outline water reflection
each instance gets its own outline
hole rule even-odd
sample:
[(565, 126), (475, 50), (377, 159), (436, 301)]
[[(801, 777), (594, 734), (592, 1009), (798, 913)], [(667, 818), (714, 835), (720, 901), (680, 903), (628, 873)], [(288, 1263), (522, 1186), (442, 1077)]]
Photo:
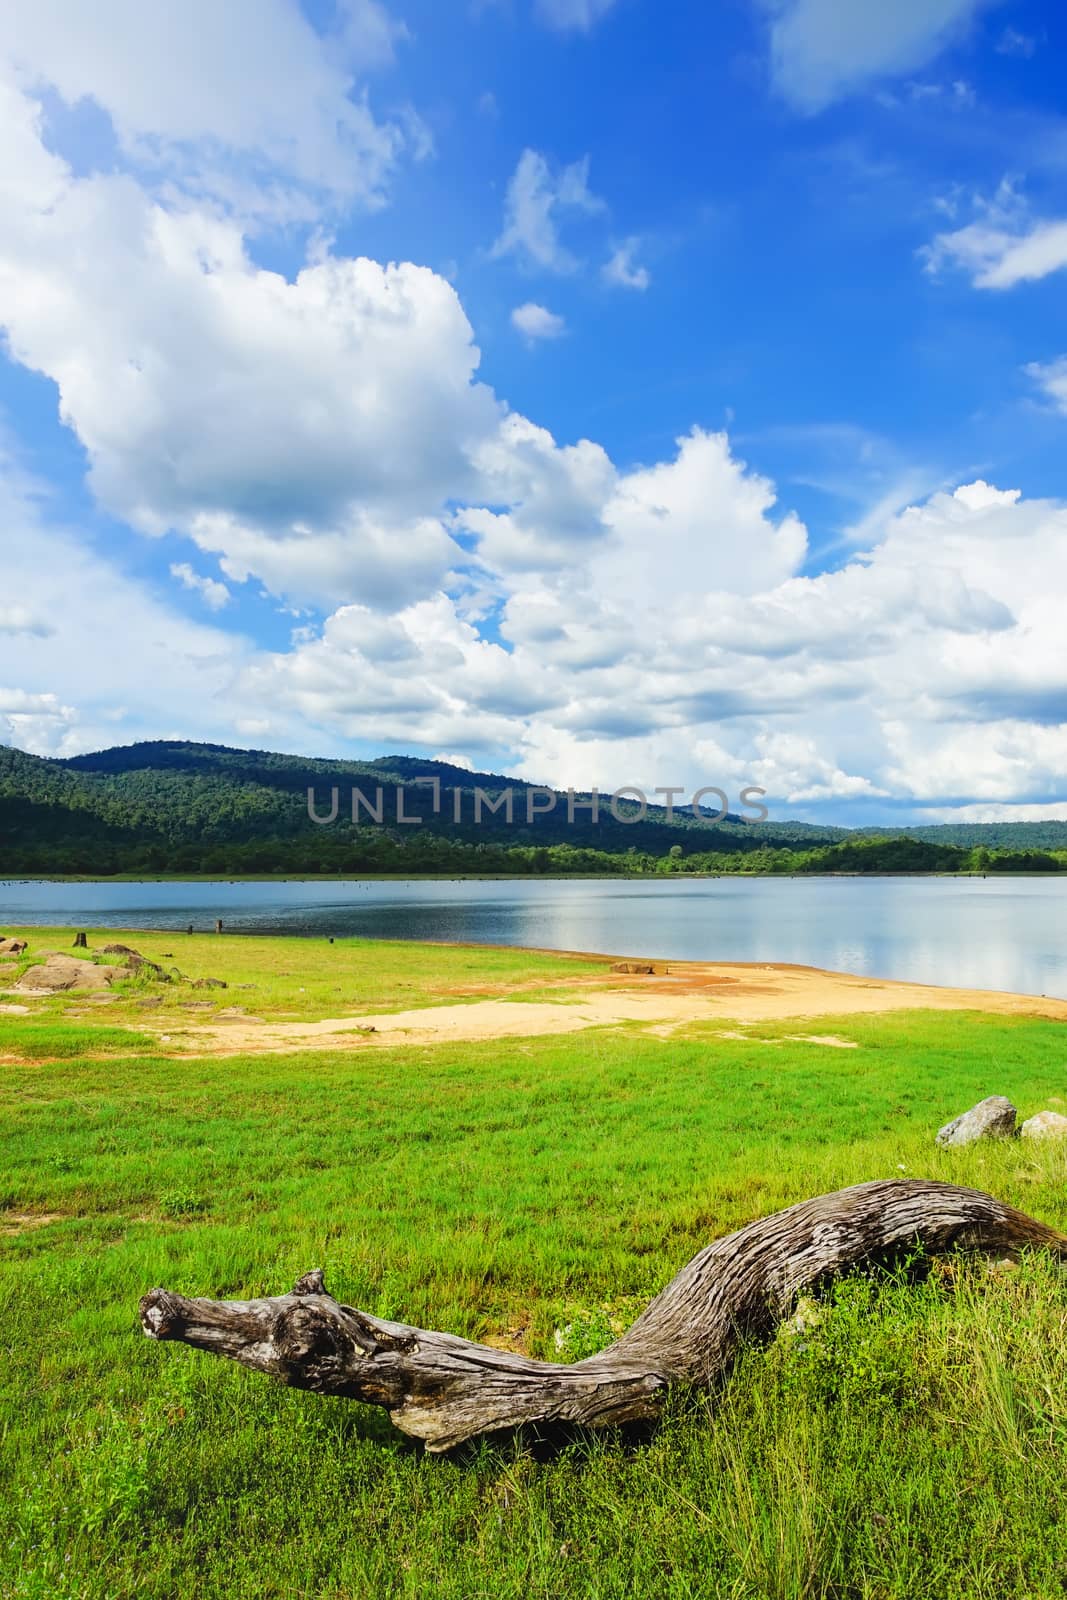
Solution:
[(220, 915), (229, 930), (465, 941), (672, 958), (794, 963), (921, 982), (1067, 996), (1067, 942), (1063, 938), (1067, 883), (1053, 878), (953, 879), (849, 879), (371, 881), (231, 883), (0, 883), (0, 924), (43, 923), (182, 929), (190, 922), (207, 931)]

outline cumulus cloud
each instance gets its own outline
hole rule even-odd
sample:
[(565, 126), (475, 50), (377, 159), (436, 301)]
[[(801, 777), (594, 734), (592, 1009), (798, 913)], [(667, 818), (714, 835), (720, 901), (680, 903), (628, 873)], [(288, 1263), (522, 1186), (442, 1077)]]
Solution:
[(776, 522), (766, 516), (775, 499), (773, 484), (751, 472), (732, 455), (727, 436), (695, 430), (679, 441), (677, 458), (629, 473), (620, 479), (603, 515), (611, 537), (598, 561), (597, 581), (603, 592), (623, 601), (640, 593), (643, 605), (672, 605), (680, 580), (700, 593), (745, 593), (774, 586), (796, 571), (807, 551), (807, 532), (793, 514)]
[(527, 302), (512, 311), (510, 319), (513, 327), (531, 342), (539, 340), (551, 340), (562, 336), (566, 329), (565, 318), (534, 302)]
[[(362, 710), (379, 729), (399, 718), (410, 739), (440, 749), (443, 729), (466, 724), (490, 745), (510, 748), (521, 774), (562, 783), (751, 782), (766, 788), (779, 805), (817, 809), (840, 801), (871, 806), (888, 796), (928, 805), (945, 798), (1023, 800), (1067, 785), (1066, 693), (1057, 597), (1067, 582), (1067, 508), (977, 481), (886, 518), (876, 542), (836, 572), (802, 576), (803, 530), (788, 514), (774, 516), (773, 486), (745, 471), (720, 436), (696, 434), (682, 441), (676, 461), (597, 485), (605, 533), (559, 543), (559, 568), (500, 564), (507, 596), (499, 622), (501, 645), (479, 637), (446, 597), (413, 608), (375, 635), (359, 613), (336, 619), (292, 656), (273, 658), (265, 681), (292, 712), (351, 729)], [(630, 556), (650, 540), (665, 579), (640, 562), (611, 576), (607, 555), (621, 537)], [(714, 489), (704, 527), (731, 533), (717, 564), (713, 537), (701, 551), (700, 484)], [(1046, 597), (1036, 596), (1031, 574), (1039, 567), (1046, 577)]]
[(502, 419), (498, 428), (480, 444), (473, 459), (486, 504), (467, 506), (457, 513), (457, 521), (466, 531), (478, 537), (480, 555), (493, 571), (546, 570), (571, 564), (576, 550), (602, 539), (607, 531), (603, 513), (618, 478), (613, 464), (602, 446), (586, 439), (561, 448), (549, 432), (513, 412)]
[(588, 185), (589, 157), (584, 158), (553, 173), (544, 155), (532, 149), (525, 149), (507, 188), (503, 230), (491, 248), (493, 258), (514, 255), (522, 264), (559, 274), (574, 272), (580, 262), (560, 241), (560, 213), (598, 214), (606, 209), (603, 201), (590, 192)]
[(463, 739), (470, 749), (485, 750), (508, 738), (522, 719), (551, 704), (560, 694), (531, 663), (520, 663), (501, 646), (481, 638), (473, 626), (460, 620), (451, 602), (443, 594), (382, 620), (359, 606), (344, 607), (327, 620), (320, 636), (288, 654), (265, 658), (249, 666), (240, 683), (241, 696), (273, 704), (351, 737), (394, 743), (405, 741), (440, 747)]
[(912, 72), (926, 65), (987, 6), (996, 0), (897, 0), (889, 7), (876, 0), (780, 0), (760, 0), (771, 15), (770, 35), (771, 69), (776, 89), (799, 110), (812, 114), (843, 97), (863, 89), (882, 78)]
[(237, 224), (197, 210), (164, 208), (122, 177), (78, 179), (36, 142), (21, 110), (27, 166), (14, 150), (6, 190), (19, 196), (0, 218), (0, 312), (14, 358), (57, 383), (62, 417), (86, 448), (93, 491), (106, 508), (151, 535), (176, 527), (222, 558), (229, 576), (244, 577), (254, 564), (276, 592), (328, 602), (367, 596), (399, 605), (444, 577), (458, 553), (433, 513), (450, 497), (470, 491), (468, 457), (473, 444), (495, 426), (500, 407), (474, 376), (479, 358), (468, 322), (452, 286), (427, 268), (321, 256), (290, 281), (251, 262)]
[(1035, 281), (1067, 267), (1067, 220), (1033, 218), (1027, 205), (1008, 180), (1003, 181), (992, 200), (975, 199), (976, 219), (958, 229), (942, 232), (921, 252), (928, 272), (936, 273), (947, 265), (967, 272), (976, 288), (1005, 290), (1025, 281)]
[(36, 94), (49, 90), (69, 106), (91, 101), (108, 119), (121, 155), (145, 174), (173, 178), (225, 202), (278, 215), (313, 214), (313, 197), (378, 204), (406, 137), (398, 123), (379, 122), (354, 84), (354, 72), (387, 59), (402, 29), (375, 0), (343, 0), (341, 30), (329, 39), (317, 34), (293, 0), (188, 0), (181, 6), (146, 6), (134, 0), (103, 0), (89, 9), (73, 0), (43, 0), (9, 19), (4, 53), (21, 86)]
[[(758, 783), (782, 806), (966, 803), (1029, 804), (1067, 789), (1067, 698), (1058, 599), (1067, 589), (1067, 506), (980, 481), (871, 514), (841, 569), (809, 577), (807, 530), (767, 477), (741, 459), (727, 435), (694, 427), (661, 460), (619, 464), (592, 438), (561, 439), (505, 406), (481, 379), (474, 335), (454, 287), (424, 267), (342, 257), (323, 239), (291, 278), (260, 266), (239, 217), (184, 194), (163, 193), (141, 170), (132, 132), (114, 170), (75, 172), (47, 138), (36, 78), (24, 60), (0, 107), (0, 312), (12, 358), (55, 383), (62, 420), (85, 448), (90, 486), (102, 507), (148, 537), (184, 536), (173, 574), (212, 601), (227, 585), (200, 576), (202, 551), (234, 582), (253, 580), (307, 613), (286, 649), (259, 650), (209, 617), (195, 623), (0, 478), (0, 521), (10, 535), (0, 627), (17, 641), (19, 699), (0, 697), (0, 729), (33, 748), (66, 751), (171, 731), (301, 749), (347, 738), (393, 748), (461, 751), (554, 783)], [(584, 162), (558, 173), (529, 151), (516, 172), (499, 252), (556, 269), (569, 263), (558, 220), (597, 209)], [(54, 59), (46, 79), (74, 91), (80, 66)], [(196, 143), (159, 112), (154, 139)], [(1030, 371), (1056, 399), (1059, 362)], [(198, 153), (223, 138), (199, 112)], [(137, 125), (115, 99), (112, 122)]]
[(641, 241), (635, 236), (629, 238), (616, 248), (601, 270), (603, 279), (608, 283), (614, 286), (643, 291), (650, 286), (651, 276), (647, 268), (634, 262), (634, 257)]

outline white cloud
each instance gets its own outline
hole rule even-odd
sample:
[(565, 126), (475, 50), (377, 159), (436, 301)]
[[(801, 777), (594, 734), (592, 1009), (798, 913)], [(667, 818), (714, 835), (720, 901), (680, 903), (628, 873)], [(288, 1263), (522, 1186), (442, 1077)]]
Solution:
[(74, 179), (59, 160), (42, 152), (23, 123), (27, 161), (11, 169), (0, 227), (0, 311), (13, 357), (57, 383), (62, 416), (88, 451), (91, 484), (102, 505), (146, 532), (186, 531), (237, 579), (256, 569), (277, 593), (327, 604), (362, 597), (396, 606), (442, 580), (459, 554), (436, 516), (444, 500), (469, 490), (469, 450), (496, 425), (500, 408), (488, 389), (474, 381), (479, 355), (455, 290), (429, 269), (334, 257), (322, 251), (292, 282), (252, 264), (236, 224), (191, 209), (171, 210), (150, 202), (128, 178)]
[(563, 317), (534, 302), (527, 302), (512, 311), (510, 320), (514, 328), (530, 341), (555, 339), (563, 335), (566, 325)]
[(633, 258), (640, 244), (640, 240), (634, 236), (624, 241), (613, 253), (602, 269), (602, 278), (611, 285), (643, 291), (650, 286), (651, 276), (647, 268), (642, 265), (635, 265)]
[(1021, 491), (1016, 489), (1001, 491), (980, 478), (971, 483), (957, 487), (953, 494), (954, 500), (971, 511), (982, 511), (997, 507), (1006, 507), (1014, 505), (1021, 499)]
[(100, 0), (90, 8), (71, 0), (41, 0), (29, 9), (4, 0), (6, 55), (22, 86), (36, 93), (48, 87), (70, 107), (89, 100), (108, 116), (122, 155), (143, 170), (176, 177), (196, 189), (251, 210), (300, 211), (299, 191), (377, 205), (405, 138), (399, 125), (377, 122), (365, 98), (354, 92), (353, 71), (384, 60), (400, 30), (375, 0), (342, 0), (346, 24), (332, 39), (318, 36), (293, 0), (184, 0), (181, 6), (144, 5), (137, 0)]
[(979, 223), (970, 225), (953, 233), (938, 236), (932, 247), (932, 263), (935, 267), (947, 259), (971, 273), (975, 287), (1005, 289), (1022, 282), (1038, 280), (1067, 266), (1067, 221), (1036, 222), (1026, 235), (1014, 236)]
[[(552, 570), (572, 564), (576, 553), (597, 543), (606, 533), (604, 513), (618, 476), (604, 448), (587, 439), (561, 448), (548, 431), (511, 412), (479, 446), (473, 461), (481, 488), (483, 504), (466, 507), (456, 514), (462, 528), (479, 536), (481, 558), (496, 572)], [(506, 505), (507, 511), (488, 509)]]
[(1067, 354), (1047, 363), (1029, 363), (1023, 370), (1038, 383), (1054, 406), (1060, 411), (1067, 415)]
[(773, 587), (794, 573), (806, 556), (807, 542), (804, 526), (791, 514), (775, 524), (765, 515), (775, 501), (772, 483), (749, 472), (731, 453), (727, 436), (695, 430), (679, 441), (676, 460), (637, 470), (621, 478), (603, 516), (612, 536), (598, 560), (597, 584), (621, 602), (639, 593), (642, 605), (671, 604), (677, 593), (679, 578), (696, 593), (746, 593)]
[(1035, 219), (1010, 182), (1005, 179), (991, 201), (976, 200), (978, 218), (958, 229), (941, 233), (921, 253), (928, 271), (936, 273), (947, 264), (968, 272), (976, 288), (1008, 289), (1022, 282), (1038, 280), (1067, 267), (1067, 220)]
[(215, 611), (222, 609), (231, 599), (231, 592), (224, 583), (206, 576), (198, 575), (189, 563), (172, 563), (169, 572), (186, 588), (199, 594), (209, 609)]
[(218, 555), (224, 573), (238, 583), (257, 576), (272, 594), (325, 609), (352, 595), (380, 609), (392, 610), (445, 583), (451, 566), (463, 558), (439, 518), (378, 516), (355, 507), (321, 530), (300, 522), (278, 530), (221, 513), (197, 515), (188, 529), (200, 548)]
[(925, 808), (919, 813), (921, 822), (981, 823), (1067, 820), (1067, 802), (1044, 802), (1011, 804), (981, 802), (953, 807), (937, 807)]
[[(893, 513), (887, 500), (854, 533), (860, 545), (839, 571), (806, 577), (807, 531), (766, 477), (744, 464), (726, 436), (693, 428), (666, 458), (628, 468), (592, 439), (562, 440), (506, 407), (478, 378), (479, 352), (456, 290), (427, 268), (340, 257), (323, 238), (291, 280), (257, 266), (237, 218), (173, 193), (152, 193), (138, 170), (76, 175), (44, 139), (34, 97), (9, 91), (0, 127), (0, 308), (13, 358), (56, 384), (62, 419), (83, 445), (98, 502), (150, 537), (172, 530), (219, 560), (222, 572), (329, 614), (302, 616), (289, 648), (266, 652), (216, 625), (193, 622), (71, 533), (51, 526), (34, 495), (0, 485), (0, 523), (8, 536), (3, 613), (22, 698), (0, 700), (4, 732), (35, 748), (69, 751), (172, 730), (299, 749), (346, 737), (401, 748), (509, 753), (507, 765), (561, 783), (758, 781), (784, 806), (876, 805), (883, 792), (916, 803), (1036, 804), (1067, 789), (1067, 703), (1060, 598), (1067, 589), (1067, 507), (978, 481)], [(559, 216), (596, 210), (584, 162), (556, 175), (531, 151), (520, 162), (501, 251), (560, 266)], [(215, 596), (195, 557), (173, 561), (177, 579)], [(1031, 370), (1055, 398), (1059, 363)]]
[(562, 31), (571, 29), (588, 31), (611, 10), (617, 0), (535, 0), (535, 10), (539, 18), (549, 26)]
[(988, 5), (997, 0), (894, 0), (892, 6), (870, 0), (760, 0), (772, 16), (770, 35), (772, 76), (779, 92), (802, 112), (817, 112), (836, 100), (863, 89), (882, 78), (912, 72), (926, 65)]
[(559, 216), (561, 212), (595, 214), (605, 210), (604, 202), (590, 192), (588, 185), (589, 157), (565, 166), (554, 176), (545, 156), (534, 150), (526, 148), (508, 185), (503, 230), (492, 247), (491, 255), (496, 258), (514, 254), (523, 264), (562, 274), (574, 271), (579, 264), (574, 255), (562, 245), (559, 235)]
[[(32, 631), (22, 633), (8, 655), (8, 674), (17, 676), (18, 692), (0, 694), (0, 713), (12, 726), (12, 743), (42, 753), (67, 754), (143, 737), (162, 737), (175, 727), (189, 727), (191, 710), (201, 737), (232, 739), (238, 707), (232, 697), (236, 671), (250, 649), (241, 637), (187, 619), (155, 597), (149, 588), (91, 549), (83, 536), (46, 521), (41, 487), (27, 482), (9, 462), (0, 462), (0, 522), (4, 529), (4, 581), (20, 598), (19, 609), (36, 621)], [(275, 724), (281, 737), (300, 737), (300, 731), (283, 721)]]

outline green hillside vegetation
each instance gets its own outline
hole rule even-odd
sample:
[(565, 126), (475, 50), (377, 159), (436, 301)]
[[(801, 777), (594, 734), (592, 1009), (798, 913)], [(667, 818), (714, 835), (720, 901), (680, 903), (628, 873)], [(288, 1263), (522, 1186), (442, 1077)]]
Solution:
[[(425, 874), (461, 875), (709, 873), (1056, 872), (1067, 866), (1067, 822), (851, 830), (793, 822), (751, 822), (732, 812), (723, 821), (698, 820), (682, 802), (674, 814), (652, 806), (642, 819), (634, 802), (620, 802), (621, 821), (602, 800), (597, 822), (579, 797), (570, 821), (566, 794), (558, 796), (553, 809), (527, 817), (528, 783), (497, 774), (474, 773), (446, 763), (395, 755), (368, 762), (327, 760), (164, 740), (55, 761), (0, 747), (0, 875), (204, 874), (209, 876)], [(310, 785), (320, 814), (327, 815), (335, 787), (340, 805), (336, 822), (318, 826), (307, 814)], [(374, 806), (381, 788), (381, 822), (361, 806), (353, 823), (350, 806), (353, 786)], [(431, 790), (413, 781), (432, 776), (441, 784), (441, 807), (435, 815)], [(480, 821), (475, 820), (476, 790), (501, 807), (495, 813), (483, 799)], [(515, 798), (510, 822), (501, 800), (508, 788)], [(413, 825), (396, 821), (402, 793), (403, 814), (421, 819)], [(454, 812), (454, 790), (460, 793), (460, 820)]]

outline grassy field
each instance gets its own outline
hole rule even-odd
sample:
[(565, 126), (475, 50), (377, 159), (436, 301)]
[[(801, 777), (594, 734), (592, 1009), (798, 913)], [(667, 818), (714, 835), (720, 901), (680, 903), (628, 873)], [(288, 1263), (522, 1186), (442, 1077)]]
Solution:
[[(28, 941), (29, 949), (17, 963), (0, 965), (0, 974), (10, 971), (9, 982), (48, 951), (121, 964), (122, 958), (101, 953), (109, 943), (123, 943), (177, 977), (162, 985), (149, 976), (124, 978), (101, 998), (75, 992), (32, 1002), (33, 1017), (38, 1024), (99, 1019), (106, 1006), (108, 1025), (162, 1021), (178, 1035), (183, 1023), (204, 1023), (237, 1007), (266, 1020), (318, 1020), (326, 1016), (363, 1015), (488, 998), (563, 997), (575, 980), (608, 973), (610, 958), (537, 953), (518, 949), (349, 938), (255, 937), (107, 929), (88, 929), (89, 954), (72, 950), (75, 928), (5, 928), (6, 935)], [(219, 977), (226, 988), (193, 991), (193, 982)]]
[[(760, 1042), (692, 1030), (668, 1041), (626, 1028), (492, 1043), (215, 1061), (155, 1057), (104, 1008), (73, 1020), (52, 1001), (43, 1023), (0, 1017), (0, 1338), (0, 1592), (5, 1600), (124, 1600), (131, 1596), (343, 1600), (366, 1594), (470, 1600), (723, 1596), (738, 1600), (1047, 1600), (1067, 1593), (1067, 1283), (1042, 1257), (1011, 1267), (953, 1266), (918, 1283), (850, 1281), (767, 1348), (747, 1351), (718, 1403), (679, 1395), (651, 1439), (581, 1438), (550, 1450), (524, 1437), (480, 1443), (442, 1460), (425, 1456), (373, 1409), (291, 1392), (185, 1347), (150, 1343), (138, 1332), (137, 1299), (151, 1285), (229, 1297), (281, 1292), (311, 1266), (324, 1266), (333, 1293), (373, 1312), (571, 1360), (601, 1346), (708, 1239), (812, 1193), (898, 1172), (976, 1184), (1067, 1230), (1067, 1153), (1053, 1144), (936, 1152), (931, 1137), (941, 1121), (990, 1092), (1009, 1094), (1023, 1113), (1067, 1105), (1067, 1037), (1061, 1024), (1022, 1018), (916, 1012), (827, 1019), (819, 1030), (858, 1043), (853, 1051), (799, 1042), (812, 1023), (760, 1027)], [(456, 981), (519, 987), (575, 970), (562, 959), (404, 945), (368, 951), (359, 1003), (413, 1003), (402, 982), (434, 995)], [(328, 954), (307, 944), (306, 967), (248, 974), (241, 940), (212, 940), (205, 970), (258, 985), (271, 1000), (329, 981)]]

